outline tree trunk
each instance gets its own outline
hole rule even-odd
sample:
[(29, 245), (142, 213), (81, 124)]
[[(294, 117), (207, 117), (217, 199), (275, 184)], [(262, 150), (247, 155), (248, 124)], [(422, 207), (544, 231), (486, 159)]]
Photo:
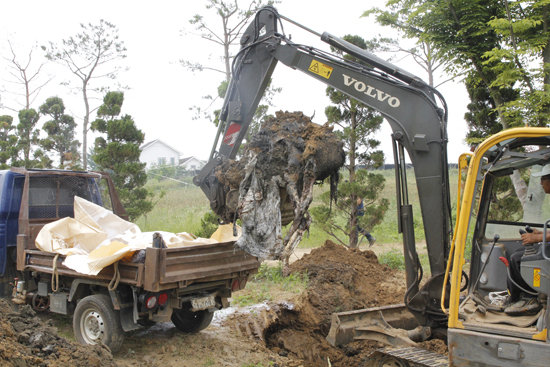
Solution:
[(528, 189), (527, 185), (521, 176), (519, 170), (514, 170), (514, 171), (510, 176), (511, 179), (515, 189), (516, 194), (521, 203), (523, 207), (525, 207), (526, 201), (528, 194)]
[[(350, 176), (349, 179), (350, 183), (355, 182), (356, 153), (356, 129), (357, 125), (356, 120), (356, 113), (353, 109), (353, 102), (352, 102), (352, 107), (350, 112), (351, 116), (351, 134), (350, 138), (349, 161), (350, 159), (349, 168), (349, 172)], [(358, 217), (357, 204), (358, 197), (353, 193), (350, 197), (351, 205), (349, 243), (349, 248), (357, 248), (358, 244), (358, 230), (357, 221)]]
[(226, 81), (229, 82), (231, 78), (231, 66), (229, 58), (229, 45), (230, 47), (229, 41), (228, 26), (228, 19), (226, 18), (222, 15), (223, 26), (224, 36), (224, 58), (226, 73)]
[(87, 97), (87, 80), (85, 80), (83, 84), (83, 97), (85, 105), (85, 113), (83, 125), (83, 137), (82, 150), (83, 170), (87, 171), (87, 133), (89, 121), (89, 113), (90, 115), (89, 103)]
[[(531, 177), (527, 191), (526, 199), (525, 203), (522, 202), (524, 211), (523, 222), (542, 222), (547, 219), (543, 217), (542, 208), (542, 204), (545, 198), (545, 193), (540, 183), (539, 179)], [(531, 174), (538, 172), (542, 170), (542, 166), (538, 165), (531, 168)]]

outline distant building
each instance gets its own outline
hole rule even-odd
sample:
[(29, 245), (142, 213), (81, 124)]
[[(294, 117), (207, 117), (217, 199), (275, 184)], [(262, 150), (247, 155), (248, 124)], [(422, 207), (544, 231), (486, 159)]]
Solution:
[(179, 161), (179, 165), (183, 167), (188, 171), (196, 171), (201, 169), (206, 163), (206, 162), (199, 159), (193, 156), (189, 156), (191, 157), (181, 158)]
[(157, 139), (150, 142), (143, 144), (140, 148), (141, 152), (140, 161), (147, 164), (146, 169), (149, 169), (156, 166), (169, 165), (178, 165), (180, 161), (181, 152), (167, 144), (159, 139)]

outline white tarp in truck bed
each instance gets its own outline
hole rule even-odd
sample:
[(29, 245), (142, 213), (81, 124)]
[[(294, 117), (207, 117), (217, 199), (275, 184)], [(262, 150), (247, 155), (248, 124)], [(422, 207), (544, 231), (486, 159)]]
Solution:
[[(90, 275), (96, 275), (105, 267), (124, 258), (129, 259), (135, 251), (141, 250), (152, 246), (154, 232), (142, 232), (137, 225), (122, 219), (106, 209), (79, 197), (74, 196), (74, 208), (75, 218), (68, 217), (45, 225), (36, 238), (36, 245), (41, 251), (58, 253), (66, 256), (64, 265), (80, 273)], [(209, 238), (195, 238), (186, 232), (177, 234), (160, 231), (155, 231), (161, 234), (168, 248), (235, 241), (239, 238), (234, 236), (231, 225), (219, 226), (217, 231)], [(240, 227), (238, 231), (240, 236)]]

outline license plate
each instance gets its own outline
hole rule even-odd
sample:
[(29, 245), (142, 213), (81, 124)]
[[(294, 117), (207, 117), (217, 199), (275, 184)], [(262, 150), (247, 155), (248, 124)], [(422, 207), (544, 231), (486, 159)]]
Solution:
[(211, 307), (214, 307), (216, 303), (214, 295), (204, 297), (191, 299), (192, 308), (191, 311), (198, 311), (207, 309)]

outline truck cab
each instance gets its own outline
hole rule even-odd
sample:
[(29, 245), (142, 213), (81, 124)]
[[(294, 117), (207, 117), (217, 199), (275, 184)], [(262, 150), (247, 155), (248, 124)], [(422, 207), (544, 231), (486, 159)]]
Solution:
[(74, 196), (78, 196), (103, 207), (105, 204), (109, 209), (113, 209), (112, 201), (116, 200), (117, 215), (127, 217), (117, 197), (111, 198), (111, 191), (116, 195), (111, 179), (107, 174), (98, 172), (85, 172), (58, 170), (50, 170), (13, 168), (9, 170), (0, 170), (0, 276), (4, 276), (10, 263), (15, 264), (17, 256), (16, 250), (18, 234), (29, 235), (28, 242), (32, 247), (37, 234), (45, 224), (66, 217), (74, 217)]

